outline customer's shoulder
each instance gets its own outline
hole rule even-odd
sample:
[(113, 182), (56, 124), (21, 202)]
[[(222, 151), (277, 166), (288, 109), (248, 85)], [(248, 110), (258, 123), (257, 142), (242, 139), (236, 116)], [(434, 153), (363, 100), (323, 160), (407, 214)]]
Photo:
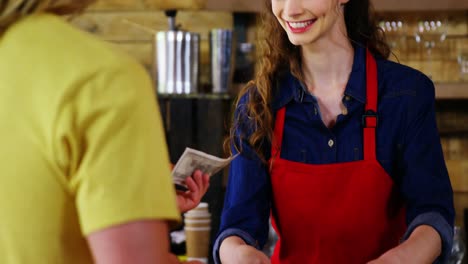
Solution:
[[(26, 18), (14, 25), (8, 34), (8, 39), (25, 53), (29, 53), (34, 54), (33, 58), (47, 57), (47, 61), (52, 63), (55, 61), (59, 62), (61, 60), (69, 63), (75, 68), (82, 66), (90, 67), (94, 65), (95, 67), (126, 64), (136, 64), (135, 60), (112, 44), (104, 41), (91, 34), (81, 30), (68, 23), (64, 18), (49, 14), (39, 14)], [(66, 68), (67, 64), (65, 62), (62, 66)]]

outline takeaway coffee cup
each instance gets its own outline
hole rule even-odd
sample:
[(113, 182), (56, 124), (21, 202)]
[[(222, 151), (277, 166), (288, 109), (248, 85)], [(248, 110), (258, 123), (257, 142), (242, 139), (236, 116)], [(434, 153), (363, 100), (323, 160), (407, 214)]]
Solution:
[(191, 210), (184, 214), (184, 226), (186, 237), (186, 253), (188, 260), (195, 260), (199, 261), (203, 263), (208, 263), (209, 250), (210, 242), (211, 220), (211, 215), (208, 210), (208, 203), (200, 203), (197, 207)]

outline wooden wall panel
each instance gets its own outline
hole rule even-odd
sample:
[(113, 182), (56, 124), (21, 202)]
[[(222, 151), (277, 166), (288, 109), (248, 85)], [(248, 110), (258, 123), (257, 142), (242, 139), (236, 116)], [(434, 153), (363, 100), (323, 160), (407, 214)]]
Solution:
[(204, 9), (206, 6), (206, 1), (208, 0), (142, 0), (146, 8), (154, 9), (167, 10), (165, 9), (187, 10), (197, 10)]
[(133, 41), (130, 41), (126, 42), (111, 42), (129, 54), (136, 58), (139, 62), (143, 64), (148, 71), (151, 71), (153, 66), (153, 46), (151, 42), (136, 41), (132, 42)]
[(400, 0), (373, 0), (374, 7), (378, 10), (393, 11), (406, 11), (410, 10), (415, 11), (425, 11), (432, 10), (430, 11), (451, 10), (468, 10), (468, 1), (462, 0)]
[[(117, 7), (117, 8), (129, 6), (133, 7), (142, 5), (146, 8), (155, 9), (172, 9), (207, 10), (245, 12), (259, 12), (263, 10), (264, 6), (263, 4), (264, 0), (100, 0), (95, 6), (100, 9), (107, 9), (110, 7)], [(373, 3), (377, 11), (406, 11), (410, 10), (414, 11), (441, 10), (468, 10), (468, 2), (463, 0), (383, 0), (372, 0)]]
[(468, 207), (468, 192), (455, 192), (454, 195), (454, 204), (456, 213), (455, 218), (455, 224), (459, 226), (464, 226), (464, 222), (463, 224), (464, 218), (464, 209)]
[(232, 0), (228, 1), (218, 0), (207, 0), (206, 9), (211, 10), (224, 10), (226, 11), (233, 10), (237, 12), (261, 12), (264, 8), (264, 0)]
[(92, 11), (118, 11), (139, 10), (144, 10), (144, 6), (141, 0), (99, 0), (89, 8)]
[[(446, 160), (446, 162), (451, 180), (454, 191), (463, 192), (467, 192), (468, 194), (468, 160)], [(467, 206), (468, 208), (468, 203)]]
[[(163, 11), (139, 12), (133, 12), (125, 11), (123, 12), (88, 12), (72, 20), (72, 23), (81, 28), (97, 35), (106, 40), (115, 41), (142, 41), (140, 40), (152, 41), (154, 32), (168, 30), (168, 20)], [(188, 11), (178, 13), (176, 19), (178, 25), (184, 30), (201, 33), (204, 40), (207, 39), (209, 29), (214, 28), (233, 28), (233, 18), (231, 13), (225, 12), (206, 12), (208, 11), (198, 12)]]

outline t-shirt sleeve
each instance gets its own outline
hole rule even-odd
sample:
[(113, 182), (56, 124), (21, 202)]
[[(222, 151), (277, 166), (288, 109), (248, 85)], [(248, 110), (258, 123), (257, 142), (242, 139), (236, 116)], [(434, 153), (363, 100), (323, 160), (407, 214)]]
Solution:
[(72, 136), (68, 137), (71, 152), (70, 157), (72, 161), (69, 186), (76, 200), (76, 205), (82, 231), (86, 234), (115, 225), (137, 220), (160, 219), (175, 220), (181, 218), (176, 205), (175, 192), (170, 174), (169, 161), (164, 131), (153, 88), (149, 76), (141, 66), (133, 62), (125, 62), (93, 74), (88, 80), (84, 80), (81, 88), (76, 90), (75, 95), (71, 96), (69, 115), (74, 126)]

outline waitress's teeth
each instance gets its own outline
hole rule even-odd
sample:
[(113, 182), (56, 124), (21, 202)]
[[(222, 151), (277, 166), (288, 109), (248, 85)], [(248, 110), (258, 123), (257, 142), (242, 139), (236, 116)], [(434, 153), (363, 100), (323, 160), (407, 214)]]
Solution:
[(289, 24), (291, 27), (296, 29), (300, 28), (304, 28), (313, 23), (311, 22), (313, 21), (309, 21), (305, 22), (289, 22)]

